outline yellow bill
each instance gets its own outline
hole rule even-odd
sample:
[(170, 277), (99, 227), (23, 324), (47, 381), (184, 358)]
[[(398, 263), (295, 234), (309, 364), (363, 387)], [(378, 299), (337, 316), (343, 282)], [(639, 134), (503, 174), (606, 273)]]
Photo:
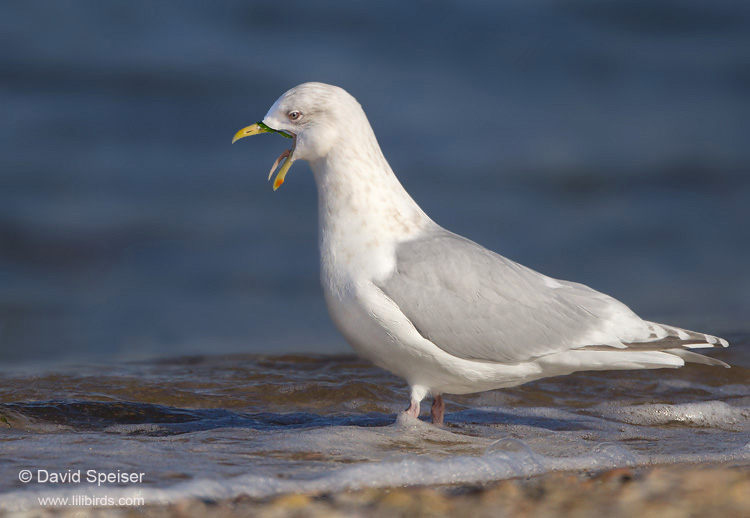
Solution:
[(273, 186), (274, 191), (278, 189), (283, 183), (286, 175), (294, 159), (293, 154), (296, 144), (296, 137), (285, 132), (272, 129), (262, 122), (257, 123), (239, 130), (234, 136), (232, 142), (233, 143), (242, 138), (255, 135), (262, 133), (277, 133), (287, 138), (293, 138), (292, 148), (284, 151), (274, 163), (269, 174), (269, 180), (283, 158), (286, 159), (278, 173), (274, 181)]

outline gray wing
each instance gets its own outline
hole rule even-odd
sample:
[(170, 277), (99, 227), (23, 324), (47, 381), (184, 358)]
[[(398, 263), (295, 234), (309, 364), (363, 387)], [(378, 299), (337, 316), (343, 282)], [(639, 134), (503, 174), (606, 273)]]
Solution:
[[(658, 342), (663, 328), (642, 320), (623, 304), (612, 298), (580, 284), (552, 279), (492, 252), (469, 240), (438, 227), (422, 237), (398, 245), (396, 252), (396, 269), (388, 278), (376, 283), (383, 292), (392, 299), (423, 336), (448, 353), (466, 359), (507, 363), (515, 363), (557, 352), (588, 346), (626, 347), (627, 342)], [(653, 349), (666, 349), (664, 345)]]

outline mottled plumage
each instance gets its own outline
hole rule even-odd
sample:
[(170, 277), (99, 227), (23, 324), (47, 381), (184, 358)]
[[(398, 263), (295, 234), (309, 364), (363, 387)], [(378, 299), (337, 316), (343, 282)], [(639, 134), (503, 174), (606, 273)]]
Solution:
[[(726, 366), (723, 362), (692, 352), (687, 349), (728, 345), (724, 339), (642, 320), (622, 303), (585, 285), (549, 278), (447, 231), (431, 220), (405, 191), (385, 159), (363, 110), (353, 97), (338, 87), (310, 82), (287, 91), (272, 107), (262, 123), (295, 136), (289, 160), (301, 159), (309, 161), (318, 187), (322, 287), (332, 319), (358, 353), (405, 379), (411, 387), (411, 404), (406, 413), (417, 417), (421, 400), (430, 393), (435, 399), (432, 410), (433, 422), (442, 423), (444, 405), (441, 394), (474, 392), (518, 385), (535, 379), (586, 370), (641, 369), (682, 366), (687, 361)], [(242, 129), (234, 138), (245, 136)]]

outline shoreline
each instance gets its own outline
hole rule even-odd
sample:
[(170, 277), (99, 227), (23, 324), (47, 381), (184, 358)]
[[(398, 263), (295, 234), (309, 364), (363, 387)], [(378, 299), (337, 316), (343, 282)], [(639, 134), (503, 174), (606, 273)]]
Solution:
[[(251, 516), (274, 518), (299, 517), (435, 517), (452, 516), (491, 517), (546, 517), (571, 516), (637, 517), (658, 515), (666, 518), (686, 516), (712, 516), (733, 517), (750, 516), (750, 463), (727, 462), (719, 464), (671, 464), (637, 468), (616, 468), (598, 472), (562, 471), (532, 477), (501, 480), (490, 483), (402, 487), (314, 493), (292, 493), (264, 499), (254, 499), (245, 495), (213, 501), (188, 498), (166, 505), (149, 505), (138, 507), (85, 508), (81, 507), (49, 508), (38, 507), (21, 513), (25, 516), (73, 517), (85, 510), (87, 516), (108, 516), (170, 518), (189, 518)], [(10, 516), (14, 513), (0, 513), (0, 516)]]

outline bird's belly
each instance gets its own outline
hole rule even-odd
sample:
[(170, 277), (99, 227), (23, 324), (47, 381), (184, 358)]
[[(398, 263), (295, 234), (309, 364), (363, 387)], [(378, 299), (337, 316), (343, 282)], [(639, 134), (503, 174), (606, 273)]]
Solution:
[(379, 366), (405, 379), (410, 380), (410, 372), (418, 361), (414, 353), (399, 340), (388, 332), (363, 306), (353, 290), (343, 290), (335, 292), (326, 291), (326, 300), (330, 316), (336, 326), (352, 347), (359, 355)]
[[(379, 366), (406, 380), (410, 386), (418, 385), (433, 393), (464, 394), (518, 385), (539, 378), (539, 368), (534, 364), (511, 365), (466, 360), (450, 355), (419, 335), (405, 316), (401, 315), (390, 318), (375, 310), (371, 300), (363, 300), (362, 293), (353, 289), (324, 290), (330, 315), (339, 330), (358, 354)], [(405, 322), (397, 322), (401, 317)]]

